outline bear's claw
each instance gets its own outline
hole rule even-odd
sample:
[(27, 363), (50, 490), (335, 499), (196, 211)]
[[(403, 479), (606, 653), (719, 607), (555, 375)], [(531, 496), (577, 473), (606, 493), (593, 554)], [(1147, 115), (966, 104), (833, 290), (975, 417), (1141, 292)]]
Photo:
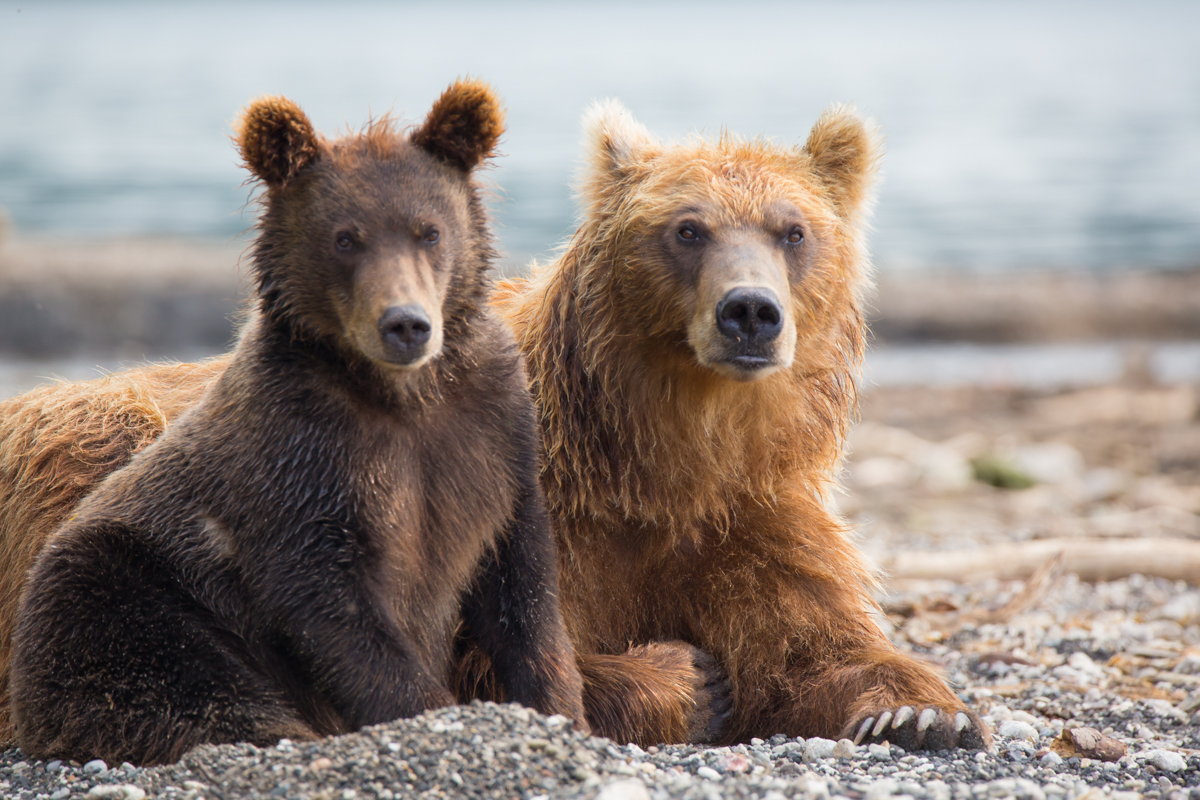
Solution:
[(936, 707), (925, 707), (918, 713), (914, 707), (906, 705), (895, 710), (881, 709), (872, 714), (862, 715), (847, 727), (847, 738), (853, 738), (854, 744), (867, 744), (888, 741), (908, 750), (939, 750), (957, 748), (977, 750), (989, 747), (990, 734), (985, 724), (974, 713), (967, 711), (948, 712)]

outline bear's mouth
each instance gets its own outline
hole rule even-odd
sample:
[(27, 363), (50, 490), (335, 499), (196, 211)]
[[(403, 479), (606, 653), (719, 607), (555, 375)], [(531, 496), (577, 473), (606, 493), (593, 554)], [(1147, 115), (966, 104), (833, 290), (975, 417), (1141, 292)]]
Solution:
[(749, 353), (735, 354), (711, 363), (712, 368), (725, 377), (740, 382), (753, 382), (775, 373), (781, 366), (778, 360), (772, 356)]

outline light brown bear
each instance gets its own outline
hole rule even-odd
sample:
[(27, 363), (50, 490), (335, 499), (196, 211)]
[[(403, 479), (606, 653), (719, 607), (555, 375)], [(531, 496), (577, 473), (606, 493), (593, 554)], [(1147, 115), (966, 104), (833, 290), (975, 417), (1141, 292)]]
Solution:
[(499, 286), (495, 298), (521, 343), (541, 419), (545, 462), (542, 479), (560, 546), (564, 615), (580, 656), (620, 653), (632, 643), (682, 639), (712, 654), (733, 683), (734, 710), (724, 742), (784, 734), (892, 741), (908, 748), (984, 747), (991, 735), (930, 667), (895, 649), (871, 618), (873, 575), (827, 502), (855, 405), (864, 341), (862, 297), (869, 284), (861, 237), (879, 150), (871, 131), (853, 111), (836, 108), (822, 116), (801, 148), (724, 136), (664, 146), (614, 101), (596, 107), (586, 121), (590, 162), (582, 183), (583, 221), (562, 255), (526, 280)]
[[(736, 705), (725, 742), (779, 733), (893, 740), (907, 747), (985, 746), (990, 733), (928, 667), (895, 650), (870, 619), (872, 575), (824, 500), (840, 461), (842, 439), (853, 412), (864, 337), (860, 298), (869, 286), (860, 238), (878, 151), (870, 132), (851, 111), (832, 111), (821, 119), (801, 149), (726, 138), (664, 147), (613, 103), (596, 109), (589, 121), (591, 166), (584, 182), (585, 220), (560, 260), (537, 269), (531, 281), (502, 286), (495, 300), (521, 335), (542, 420), (547, 458), (542, 480), (558, 528), (566, 621), (579, 649), (589, 722), (598, 733), (641, 743), (711, 739), (729, 716), (702, 653), (679, 645), (679, 639), (711, 649), (731, 675)], [(24, 512), (30, 495), (53, 514), (65, 514), (73, 487), (96, 479), (64, 449), (74, 435), (104, 441), (137, 405), (122, 396), (164, 391), (154, 367), (116, 378), (46, 390), (59, 404), (74, 408), (86, 397), (96, 410), (59, 425), (60, 415), (39, 416), (24, 404), (19, 424), (0, 417), (0, 440), (30, 441), (42, 427), (53, 432), (53, 457), (30, 443), (23, 454), (0, 450), (0, 470), (22, 466), (25, 487), (0, 502)], [(24, 531), (0, 528), (2, 552), (22, 555), (37, 550)], [(0, 575), (0, 604), (13, 604), (24, 578), (15, 568)], [(160, 416), (135, 421), (148, 442)], [(10, 610), (0, 605), (0, 638), (10, 631)]]

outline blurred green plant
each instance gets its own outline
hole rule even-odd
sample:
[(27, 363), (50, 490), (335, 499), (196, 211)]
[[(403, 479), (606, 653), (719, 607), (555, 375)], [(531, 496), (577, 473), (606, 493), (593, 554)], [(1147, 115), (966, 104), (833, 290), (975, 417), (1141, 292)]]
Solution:
[(986, 454), (970, 460), (975, 480), (1001, 489), (1025, 489), (1036, 485), (1037, 481), (1027, 473), (1009, 462), (993, 454)]

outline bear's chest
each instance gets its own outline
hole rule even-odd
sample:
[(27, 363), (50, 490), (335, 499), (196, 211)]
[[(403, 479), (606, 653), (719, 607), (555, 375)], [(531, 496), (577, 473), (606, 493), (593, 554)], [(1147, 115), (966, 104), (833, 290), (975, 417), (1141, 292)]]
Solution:
[(503, 430), (488, 424), (485, 417), (453, 409), (430, 409), (416, 425), (364, 428), (360, 445), (354, 449), (362, 455), (349, 472), (352, 485), (350, 495), (358, 517), (372, 539), (371, 548), (379, 558), (374, 567), (401, 615), (453, 606), (473, 576), (479, 562), (512, 517), (517, 492), (510, 444)]

